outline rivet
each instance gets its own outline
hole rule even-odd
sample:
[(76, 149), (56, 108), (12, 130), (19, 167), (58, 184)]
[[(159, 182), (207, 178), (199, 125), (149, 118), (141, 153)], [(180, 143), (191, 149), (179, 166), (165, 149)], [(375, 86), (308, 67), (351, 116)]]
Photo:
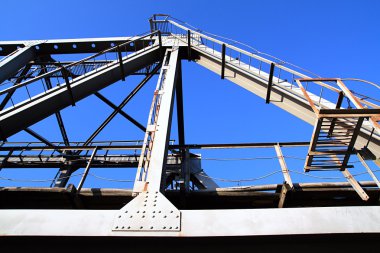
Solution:
[(123, 229), (126, 227), (122, 226), (122, 230)]
[(161, 211), (158, 212), (161, 213)]
[(139, 213), (139, 211), (136, 212)]
[(164, 229), (166, 229), (165, 225), (163, 228)]
[(131, 218), (133, 218), (132, 214), (130, 217)]
[(128, 211), (125, 211), (125, 213), (128, 213)]
[(156, 206), (156, 204), (152, 205), (155, 206)]
[(129, 225), (127, 229), (130, 229), (131, 227)]
[(143, 229), (143, 226), (141, 226), (140, 229)]
[(179, 215), (177, 215), (176, 218), (179, 218)]
[(158, 191), (157, 191), (154, 193), (158, 194)]
[(172, 229), (172, 227), (169, 227), (169, 229)]
[(155, 218), (154, 214), (152, 217), (153, 218)]
[(145, 213), (145, 211), (142, 212)]
[(173, 213), (173, 211), (170, 211), (170, 213)]
[(164, 217), (165, 218), (167, 218), (166, 214)]
[(115, 229), (118, 229), (118, 226), (116, 226)]
[(146, 206), (146, 204), (143, 205)]
[(156, 194), (155, 198), (159, 197), (157, 196)]
[(119, 215), (118, 218), (121, 218), (121, 215)]
[(152, 212), (155, 213), (155, 211)]
[(153, 226), (151, 226), (150, 229), (153, 229)]
[(145, 218), (144, 214), (142, 217), (143, 218)]
[(178, 229), (178, 225), (177, 227), (174, 229)]
[(144, 202), (147, 202), (147, 200), (144, 200)]
[(154, 202), (157, 202), (157, 200), (154, 200)]

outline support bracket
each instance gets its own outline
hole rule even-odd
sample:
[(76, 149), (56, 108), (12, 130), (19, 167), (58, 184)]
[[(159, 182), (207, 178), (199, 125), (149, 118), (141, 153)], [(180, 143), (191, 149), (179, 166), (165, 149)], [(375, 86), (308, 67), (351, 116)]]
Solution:
[(121, 74), (121, 80), (124, 81), (125, 81), (125, 74), (123, 65), (123, 61), (121, 51), (119, 46), (117, 46), (117, 51), (120, 68)]
[(62, 68), (61, 72), (64, 78), (67, 88), (68, 91), (71, 99), (71, 102), (72, 106), (75, 106), (75, 102), (72, 90), (71, 88), (69, 79), (67, 74), (68, 72), (66, 68), (62, 66), (61, 68)]
[(181, 230), (181, 213), (163, 194), (158, 191), (150, 192), (142, 192), (119, 211), (115, 217), (112, 230), (115, 231), (138, 231), (142, 232), (153, 231), (164, 231), (177, 232)]

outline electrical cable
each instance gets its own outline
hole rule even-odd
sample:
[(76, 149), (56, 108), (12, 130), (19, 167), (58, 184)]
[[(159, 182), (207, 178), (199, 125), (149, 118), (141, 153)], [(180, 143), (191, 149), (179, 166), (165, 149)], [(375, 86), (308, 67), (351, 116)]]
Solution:
[(134, 180), (125, 180), (113, 179), (104, 177), (98, 176), (92, 173), (89, 173), (87, 174), (98, 179), (107, 181), (116, 182), (134, 182)]
[[(248, 182), (260, 180), (271, 176), (281, 172), (281, 170), (277, 170), (268, 174), (255, 178), (241, 179), (235, 180), (231, 179), (219, 178), (207, 176), (208, 175), (198, 174), (198, 175), (202, 177), (207, 178), (218, 181), (229, 182), (233, 182), (237, 183), (242, 182)], [(201, 173), (203, 171), (202, 169)], [(200, 173), (199, 171), (198, 173)]]

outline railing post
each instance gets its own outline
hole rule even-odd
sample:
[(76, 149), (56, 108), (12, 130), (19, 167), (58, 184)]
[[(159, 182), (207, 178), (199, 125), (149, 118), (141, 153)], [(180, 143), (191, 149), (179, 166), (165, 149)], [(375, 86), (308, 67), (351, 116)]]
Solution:
[(151, 32), (154, 32), (154, 26), (153, 19), (151, 18), (149, 19), (150, 27)]
[(73, 106), (75, 106), (75, 101), (74, 99), (72, 90), (70, 85), (70, 81), (69, 81), (67, 73), (68, 73), (67, 69), (63, 66), (61, 64), (61, 72), (65, 81), (67, 88), (68, 91), (71, 99), (72, 105)]
[(121, 73), (121, 80), (124, 81), (125, 81), (125, 75), (123, 65), (122, 55), (120, 49), (119, 45), (117, 45), (117, 50), (119, 62)]
[(191, 61), (191, 33), (189, 29), (187, 32), (188, 48), (187, 46), (188, 57), (188, 61)]
[(266, 104), (269, 104), (270, 100), (271, 88), (272, 88), (273, 78), (274, 73), (275, 63), (271, 63), (270, 70), (269, 78), (268, 83), (266, 99)]
[(160, 52), (160, 56), (162, 59), (163, 54), (162, 43), (161, 31), (159, 30), (157, 31), (158, 35), (159, 42)]
[(77, 193), (79, 194), (85, 181), (90, 169), (92, 163), (94, 159), (98, 149), (98, 147), (96, 146), (93, 151), (88, 162), (83, 175), (80, 182), (79, 183), (78, 187), (77, 188)]
[(225, 58), (226, 50), (226, 46), (223, 42), (222, 47), (222, 57), (221, 72), (221, 79), (224, 79), (225, 73)]

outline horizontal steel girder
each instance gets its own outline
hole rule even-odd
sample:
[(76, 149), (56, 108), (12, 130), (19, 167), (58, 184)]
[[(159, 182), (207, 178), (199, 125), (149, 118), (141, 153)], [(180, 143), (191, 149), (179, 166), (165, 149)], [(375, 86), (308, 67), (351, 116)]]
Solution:
[[(280, 86), (282, 85), (274, 85), (271, 90), (271, 103), (288, 112), (311, 125), (314, 125), (316, 116), (306, 99), (294, 88), (291, 90)], [(257, 95), (265, 100), (267, 95), (267, 89), (268, 81), (258, 77), (248, 70), (235, 66), (230, 63), (226, 63), (225, 68), (225, 78), (232, 82)], [(370, 126), (363, 124), (355, 145), (356, 150), (361, 150), (367, 143), (369, 138), (370, 140), (368, 148), (378, 159), (380, 156), (380, 137), (375, 131), (370, 139), (372, 129)], [(204, 51), (205, 49), (199, 49), (195, 46), (192, 46), (192, 56), (196, 59), (195, 62), (204, 67), (218, 74), (220, 74), (222, 59)], [(262, 76), (266, 74), (261, 70)]]
[(119, 210), (20, 210), (0, 210), (0, 235), (5, 236), (85, 236), (89, 237), (96, 236), (109, 236), (132, 237), (136, 236), (163, 237), (208, 237), (231, 236), (259, 236), (282, 235), (303, 235), (338, 234), (380, 233), (380, 206), (358, 206), (356, 207), (325, 207), (303, 208), (257, 209), (213, 210), (181, 210), (181, 231), (158, 231), (137, 232), (127, 231), (112, 231), (111, 226), (115, 216)]
[[(124, 43), (128, 41), (137, 38), (135, 37), (111, 37), (109, 38), (94, 38), (72, 39), (45, 40), (37, 41), (0, 41), (0, 46), (2, 49), (0, 52), (0, 56), (5, 56), (16, 50), (19, 47), (25, 47), (25, 45), (32, 43), (39, 43), (37, 51), (39, 55), (60, 54), (90, 53), (96, 53), (111, 47), (113, 43), (115, 45)], [(126, 49), (128, 51), (135, 51), (147, 46), (150, 42), (154, 43), (155, 38), (147, 38), (134, 42), (134, 44), (121, 48), (122, 51)]]
[[(30, 100), (21, 103), (0, 113), (0, 126), (2, 138), (6, 138), (45, 118), (60, 110), (72, 104), (72, 99), (66, 85), (61, 85), (52, 89), (47, 92), (34, 97)], [(76, 102), (96, 92), (121, 79), (119, 63), (114, 65), (97, 70), (97, 72), (70, 85), (74, 101)], [(160, 47), (156, 46), (136, 55), (131, 55), (123, 62), (124, 74), (128, 75), (144, 67), (154, 63), (160, 59)]]
[[(69, 163), (78, 167), (85, 167), (90, 158), (90, 155), (80, 155), (76, 156), (64, 155), (49, 156), (37, 155), (12, 155), (10, 156), (4, 156), (0, 157), (0, 162), (2, 168), (59, 168), (65, 164)], [(96, 155), (93, 160), (91, 166), (93, 168), (135, 168), (137, 167), (140, 155), (138, 154), (134, 155)], [(175, 166), (181, 164), (181, 158), (177, 156), (173, 155), (168, 155), (166, 164), (170, 166)]]

